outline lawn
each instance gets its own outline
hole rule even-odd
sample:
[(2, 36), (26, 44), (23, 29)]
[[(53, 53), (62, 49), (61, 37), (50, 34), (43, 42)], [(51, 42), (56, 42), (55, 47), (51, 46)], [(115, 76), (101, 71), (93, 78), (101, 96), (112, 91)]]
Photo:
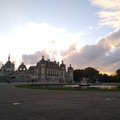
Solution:
[(16, 85), (17, 88), (24, 88), (31, 89), (46, 90), (56, 90), (71, 91), (108, 91), (113, 92), (111, 91), (116, 91), (120, 92), (120, 88), (114, 89), (101, 89), (97, 88), (83, 87), (66, 87), (63, 85), (51, 85), (47, 84), (49, 85), (44, 84), (46, 85), (41, 84), (43, 85), (39, 84), (24, 84), (20, 85)]

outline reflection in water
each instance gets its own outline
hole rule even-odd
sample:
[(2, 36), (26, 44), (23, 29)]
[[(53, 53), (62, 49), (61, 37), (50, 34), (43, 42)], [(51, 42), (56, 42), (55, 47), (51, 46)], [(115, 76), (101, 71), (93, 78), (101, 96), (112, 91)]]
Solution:
[(92, 85), (89, 87), (93, 88), (106, 89), (116, 89), (120, 87), (113, 85)]
[(78, 86), (80, 85), (65, 85), (65, 87), (76, 88), (80, 87)]
[(89, 86), (85, 85), (64, 85), (64, 87), (77, 88), (92, 88), (105, 89), (118, 89), (119, 87), (120, 86), (114, 85), (87, 85)]

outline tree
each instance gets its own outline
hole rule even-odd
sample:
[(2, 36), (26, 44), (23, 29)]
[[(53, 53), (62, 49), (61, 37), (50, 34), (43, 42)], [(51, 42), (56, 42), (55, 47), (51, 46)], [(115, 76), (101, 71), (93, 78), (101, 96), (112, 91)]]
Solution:
[(120, 69), (119, 69), (117, 70), (116, 71), (116, 75), (117, 73), (116, 77), (116, 81), (120, 81)]
[(111, 80), (109, 75), (105, 74), (99, 74), (99, 82), (110, 82), (110, 80)]
[(89, 78), (90, 79), (89, 82), (96, 82), (97, 77), (98, 78), (99, 73), (100, 72), (95, 69), (96, 68), (89, 67), (87, 69), (86, 67), (83, 71), (83, 69), (79, 70), (81, 69), (74, 70), (74, 81), (76, 82), (80, 82), (80, 80), (84, 78), (85, 76), (85, 78)]
[(80, 78), (84, 77), (83, 76), (84, 70), (76, 69), (78, 70), (74, 70), (74, 81), (76, 82), (80, 82)]
[(89, 78), (90, 78), (91, 82), (95, 82), (98, 77), (99, 73), (100, 72), (95, 69), (96, 68), (89, 67), (87, 68), (85, 68), (83, 75), (84, 77)]
[(120, 76), (120, 70), (119, 68), (116, 72), (117, 76)]
[(84, 73), (84, 75), (85, 77), (98, 76), (99, 72), (99, 70), (98, 72), (95, 68), (89, 67), (87, 68), (85, 68)]

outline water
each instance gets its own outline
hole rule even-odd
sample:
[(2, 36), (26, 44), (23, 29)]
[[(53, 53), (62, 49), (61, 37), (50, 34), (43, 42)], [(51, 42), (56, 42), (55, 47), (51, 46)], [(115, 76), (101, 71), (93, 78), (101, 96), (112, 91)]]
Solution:
[(76, 88), (92, 88), (105, 89), (118, 89), (120, 87), (116, 85), (89, 85), (89, 86), (81, 84), (83, 85), (79, 86), (81, 85), (65, 85), (65, 87)]
[(90, 85), (91, 88), (95, 88), (104, 89), (116, 89), (120, 87), (113, 85)]

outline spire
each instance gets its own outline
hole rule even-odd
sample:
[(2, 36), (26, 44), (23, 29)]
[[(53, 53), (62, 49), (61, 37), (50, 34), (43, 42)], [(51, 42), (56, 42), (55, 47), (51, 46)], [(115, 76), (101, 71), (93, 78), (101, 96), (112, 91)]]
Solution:
[(8, 60), (9, 62), (10, 60), (10, 55), (9, 53)]
[(42, 58), (41, 63), (44, 64), (45, 64), (44, 56), (42, 56)]
[(71, 63), (69, 69), (73, 70), (73, 67), (71, 65)]
[(44, 56), (42, 56), (42, 60), (44, 60)]

